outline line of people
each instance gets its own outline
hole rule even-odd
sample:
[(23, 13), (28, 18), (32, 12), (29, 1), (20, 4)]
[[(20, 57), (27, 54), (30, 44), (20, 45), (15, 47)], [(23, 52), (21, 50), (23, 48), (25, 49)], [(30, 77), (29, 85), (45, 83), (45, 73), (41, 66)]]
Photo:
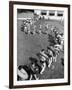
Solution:
[[(54, 28), (52, 28), (51, 31), (54, 32), (55, 36), (56, 39), (54, 39), (58, 42), (56, 44), (52, 46), (48, 46), (45, 51), (45, 49), (43, 49), (39, 52), (36, 54), (39, 59), (38, 61), (36, 58), (30, 57), (29, 56), (29, 60), (32, 62), (28, 65), (22, 65), (18, 66), (17, 73), (17, 80), (34, 80), (32, 79), (38, 80), (39, 79), (38, 74), (42, 75), (44, 72), (46, 68), (46, 67), (50, 68), (52, 64), (52, 63), (57, 61), (57, 57), (59, 54), (61, 50), (62, 52), (63, 48), (60, 48), (64, 46), (64, 39), (63, 35), (64, 37), (63, 33), (58, 33), (56, 29)], [(62, 63), (64, 64), (63, 61)], [(64, 60), (63, 58), (62, 60)]]
[[(42, 34), (47, 35), (48, 34), (48, 30), (49, 26), (48, 24), (43, 25), (39, 25), (39, 30), (38, 30), (36, 25), (34, 24), (33, 20), (29, 21), (28, 20), (24, 20), (22, 26), (21, 27), (21, 31), (22, 31), (26, 34), (36, 35), (35, 34), (41, 35)], [(33, 31), (31, 28), (32, 25)], [(45, 28), (45, 30), (41, 30), (44, 29)]]
[(38, 74), (42, 75), (44, 72), (47, 66), (49, 69), (54, 61), (55, 63), (56, 57), (56, 53), (49, 47), (47, 47), (47, 50), (42, 49), (39, 53), (35, 54), (38, 56), (39, 60), (35, 59), (37, 58), (29, 57), (29, 60), (32, 62), (28, 65), (22, 65), (18, 66), (17, 73), (17, 79), (20, 80), (32, 80), (33, 79), (38, 80), (39, 79)]
[[(49, 69), (51, 67), (52, 63), (57, 61), (57, 57), (60, 53), (60, 51), (64, 51), (64, 37), (63, 33), (58, 33), (56, 29), (54, 28), (53, 27), (52, 32), (54, 32), (56, 40), (55, 38), (56, 42), (57, 40), (56, 44), (55, 44), (52, 46), (48, 46), (46, 50), (44, 49), (43, 49), (36, 55), (39, 57), (40, 61), (42, 64), (42, 71), (39, 73), (42, 74), (43, 73), (46, 67), (46, 65)], [(63, 58), (62, 60), (64, 60)], [(63, 64), (63, 61), (62, 62)]]
[(56, 48), (60, 50), (60, 51), (64, 51), (64, 34), (62, 32), (58, 32), (55, 28), (50, 29), (52, 30), (53, 33), (54, 31), (55, 37), (56, 45), (55, 43), (54, 48)]

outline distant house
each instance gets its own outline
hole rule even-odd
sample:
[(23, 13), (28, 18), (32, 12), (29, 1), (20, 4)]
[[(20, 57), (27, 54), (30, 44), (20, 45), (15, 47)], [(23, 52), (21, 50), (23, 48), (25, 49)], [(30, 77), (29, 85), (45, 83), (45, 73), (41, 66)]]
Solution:
[(64, 12), (62, 11), (57, 10), (59, 11), (56, 10), (40, 10), (36, 9), (38, 10), (34, 10), (34, 12), (36, 15), (40, 15), (38, 16), (42, 18), (44, 17), (46, 19), (50, 19), (59, 20), (63, 20), (64, 18)]
[[(27, 9), (21, 9), (19, 10), (18, 11), (17, 18), (21, 20), (26, 19), (31, 19), (35, 18), (37, 19), (42, 18), (47, 19), (56, 20), (63, 21), (64, 19), (64, 12), (59, 10), (43, 10), (37, 9), (33, 10)], [(38, 18), (36, 18), (36, 17), (37, 17)]]
[(57, 16), (62, 17), (63, 15), (63, 11), (57, 11)]
[(49, 16), (55, 16), (55, 10), (49, 10)]

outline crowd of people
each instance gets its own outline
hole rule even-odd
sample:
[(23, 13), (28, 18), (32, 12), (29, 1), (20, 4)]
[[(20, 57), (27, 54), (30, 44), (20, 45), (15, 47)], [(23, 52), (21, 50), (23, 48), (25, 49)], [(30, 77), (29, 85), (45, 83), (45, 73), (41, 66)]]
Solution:
[[(40, 24), (40, 25), (38, 25), (40, 27), (37, 29), (37, 26), (35, 25), (35, 22), (37, 22), (38, 20), (35, 21), (35, 20), (31, 19), (24, 20), (22, 26), (21, 26), (21, 31), (23, 31), (25, 34), (31, 34), (31, 35), (35, 35), (35, 34), (41, 35), (41, 34), (46, 34), (47, 35), (48, 34), (48, 28), (49, 28), (49, 25), (48, 24), (42, 25)], [(45, 29), (45, 30), (42, 30), (42, 29)], [(31, 27), (33, 27), (31, 28)], [(39, 29), (39, 30), (38, 29)]]
[[(17, 73), (17, 80), (34, 80), (32, 79), (37, 80), (39, 79), (38, 74), (42, 75), (44, 72), (47, 66), (47, 68), (50, 68), (52, 64), (52, 63), (57, 61), (57, 58), (61, 51), (62, 53), (64, 50), (64, 34), (60, 32), (59, 33), (56, 29), (56, 27), (52, 26), (51, 29), (51, 33), (53, 33), (55, 37), (54, 36), (55, 43), (52, 45), (47, 46), (47, 48), (46, 49), (42, 49), (40, 52), (36, 53), (36, 54), (38, 58), (39, 59), (37, 59), (33, 57), (29, 57), (30, 63), (29, 65), (22, 65), (18, 66)], [(40, 28), (38, 32), (37, 33), (36, 28), (34, 25), (34, 29), (32, 32), (30, 29), (30, 25), (35, 24), (31, 22), (33, 21), (27, 20), (25, 21), (23, 21), (23, 30), (21, 30), (27, 34), (30, 33), (28, 34), (33, 34), (38, 33), (36, 34), (40, 33), (43, 34), (41, 28), (42, 30), (42, 25), (40, 25)], [(64, 60), (62, 57), (61, 61), (62, 59), (62, 65), (64, 65)], [(48, 29), (48, 25), (44, 26), (47, 28), (45, 29)], [(48, 35), (48, 32), (45, 33)]]

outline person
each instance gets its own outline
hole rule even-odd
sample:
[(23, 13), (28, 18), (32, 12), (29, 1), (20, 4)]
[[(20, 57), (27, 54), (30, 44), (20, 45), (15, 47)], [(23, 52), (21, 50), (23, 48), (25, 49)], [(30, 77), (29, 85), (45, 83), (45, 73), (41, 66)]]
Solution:
[(61, 35), (58, 33), (56, 37), (57, 43), (57, 44), (61, 44)]
[(32, 78), (31, 72), (29, 71), (31, 71), (29, 67), (26, 65), (20, 65), (19, 67), (18, 65), (17, 73), (17, 77), (18, 81), (20, 80), (24, 81), (22, 80), (28, 80)]
[(51, 65), (55, 58), (55, 53), (53, 49), (51, 47), (47, 46), (47, 54), (49, 58), (49, 63), (48, 67), (50, 68)]
[(29, 33), (32, 35), (34, 35), (34, 31), (32, 30), (31, 29)]
[(38, 65), (37, 63), (31, 63), (31, 66), (30, 67), (32, 71), (32, 75), (31, 76), (36, 80), (40, 79), (37, 77), (37, 75), (39, 72), (38, 68), (39, 70)]
[(23, 33), (26, 26), (26, 23), (24, 19), (21, 26), (21, 30)]
[(58, 34), (56, 38), (57, 42), (58, 43), (54, 46), (60, 49), (62, 52), (64, 49), (64, 37), (63, 33), (59, 33), (61, 34)]
[(61, 38), (61, 45), (64, 45), (64, 34), (63, 33), (60, 34), (61, 36), (60, 40)]
[(35, 32), (36, 34), (41, 35), (41, 30), (37, 30), (36, 28)]
[(33, 57), (29, 57), (30, 62), (31, 60), (30, 67), (33, 72), (33, 75), (35, 79), (39, 79), (37, 77), (37, 74), (40, 74), (42, 68), (41, 67), (38, 63), (38, 60), (37, 59)]
[(36, 33), (36, 25), (34, 25), (33, 28), (33, 35), (37, 34)]
[(56, 37), (58, 44), (63, 45), (64, 43), (64, 34), (60, 32), (61, 33), (58, 33)]
[(52, 46), (49, 46), (51, 47), (46, 47), (51, 50), (53, 60), (51, 61), (56, 62), (57, 60), (57, 56), (59, 52), (58, 53), (59, 49), (58, 50), (54, 48), (56, 47)]
[(43, 49), (38, 53), (37, 54), (38, 58), (40, 59), (41, 67), (42, 68), (40, 74), (44, 74), (43, 73), (45, 69), (48, 64), (47, 60), (48, 58), (49, 57), (45, 54), (45, 50)]
[(51, 30), (53, 33), (55, 29), (54, 26), (51, 26)]
[(54, 49), (56, 52), (58, 56), (59, 54), (61, 49), (61, 45), (57, 44), (54, 45)]
[(42, 29), (42, 25), (40, 23), (39, 28), (41, 31)]
[(24, 29), (25, 34), (28, 34), (29, 31), (27, 26), (25, 26)]
[(60, 34), (56, 31), (54, 32), (55, 34), (55, 38), (58, 38), (56, 37)]
[[(39, 78), (37, 77), (37, 74), (39, 74), (40, 70), (41, 69), (40, 66), (38, 65), (36, 60), (34, 60), (35, 58), (29, 58), (30, 60), (32, 60), (31, 62), (30, 65), (27, 66), (27, 65), (21, 65), (18, 67), (18, 69), (17, 69), (17, 76), (18, 76), (18, 80), (32, 80), (32, 79), (38, 80)], [(33, 60), (34, 60), (34, 61)]]

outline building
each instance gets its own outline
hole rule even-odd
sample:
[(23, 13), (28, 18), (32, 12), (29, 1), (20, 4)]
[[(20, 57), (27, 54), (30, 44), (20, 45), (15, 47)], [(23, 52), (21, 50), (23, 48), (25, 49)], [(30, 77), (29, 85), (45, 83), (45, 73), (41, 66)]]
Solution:
[(55, 10), (34, 10), (34, 13), (38, 15), (39, 15), (39, 17), (43, 18), (44, 17), (46, 19), (58, 20), (62, 20), (63, 22), (64, 18), (64, 11), (61, 11), (57, 10), (59, 11)]

